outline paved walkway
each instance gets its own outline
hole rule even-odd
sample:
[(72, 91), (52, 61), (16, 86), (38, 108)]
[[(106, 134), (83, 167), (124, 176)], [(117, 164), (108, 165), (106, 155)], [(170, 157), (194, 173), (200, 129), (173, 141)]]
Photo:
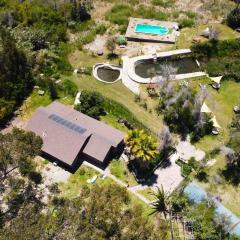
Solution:
[(136, 196), (138, 198), (147, 204), (150, 204), (151, 202), (143, 196), (136, 191), (141, 190), (141, 186), (140, 185), (136, 185), (139, 186), (139, 190), (138, 188), (128, 187), (127, 184), (122, 181), (110, 173), (109, 167), (104, 170), (101, 169), (85, 161), (84, 160), (83, 164), (94, 169), (102, 174), (103, 174), (110, 178), (121, 186), (125, 188), (130, 192)]
[(173, 154), (170, 159), (170, 166), (169, 166), (165, 168), (158, 168), (155, 172), (154, 174), (158, 176), (157, 177), (156, 183), (151, 187), (159, 187), (162, 185), (164, 190), (169, 193), (171, 193), (177, 188), (184, 178), (183, 178), (181, 174), (181, 170), (180, 166), (176, 164), (176, 162), (179, 158), (179, 156), (176, 152), (176, 154)]
[(187, 141), (180, 141), (178, 145), (176, 147), (177, 152), (179, 153), (180, 159), (184, 160), (185, 161), (189, 160), (192, 156), (193, 157), (198, 161), (201, 161), (205, 156), (205, 152), (201, 150), (198, 149), (189, 142)]
[(139, 84), (131, 79), (128, 75), (128, 69), (127, 64), (128, 66), (128, 59), (130, 59), (126, 56), (123, 56), (122, 58), (123, 62), (122, 73), (122, 83), (131, 91), (135, 94), (139, 95), (140, 93), (140, 84)]

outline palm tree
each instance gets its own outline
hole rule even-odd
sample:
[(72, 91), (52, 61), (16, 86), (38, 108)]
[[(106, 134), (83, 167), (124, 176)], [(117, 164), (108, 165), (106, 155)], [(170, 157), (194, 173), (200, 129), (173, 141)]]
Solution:
[(161, 213), (163, 214), (165, 219), (166, 219), (167, 215), (170, 211), (170, 197), (169, 193), (164, 191), (162, 184), (161, 187), (157, 187), (157, 192), (152, 192), (151, 194), (156, 197), (156, 201), (152, 204), (153, 206), (153, 212), (150, 214)]
[(145, 133), (144, 130), (135, 129), (130, 131), (125, 141), (127, 146), (129, 147), (130, 153), (132, 156), (133, 154), (134, 159), (138, 160), (141, 167), (149, 166), (148, 165), (148, 163), (152, 160), (156, 158), (157, 152), (157, 143), (155, 139), (151, 136)]

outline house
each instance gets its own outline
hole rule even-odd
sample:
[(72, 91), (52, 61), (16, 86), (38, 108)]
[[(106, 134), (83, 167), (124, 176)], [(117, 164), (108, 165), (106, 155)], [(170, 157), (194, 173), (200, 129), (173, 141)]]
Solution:
[(42, 155), (48, 159), (59, 164), (68, 169), (74, 171), (75, 171), (84, 159), (98, 166), (102, 167), (106, 166), (109, 160), (117, 156), (122, 153), (124, 146), (124, 138), (125, 134), (116, 129), (113, 128), (102, 122), (92, 118), (58, 102), (54, 102), (46, 107), (39, 107), (27, 124), (26, 129), (35, 133), (35, 134), (43, 138)]

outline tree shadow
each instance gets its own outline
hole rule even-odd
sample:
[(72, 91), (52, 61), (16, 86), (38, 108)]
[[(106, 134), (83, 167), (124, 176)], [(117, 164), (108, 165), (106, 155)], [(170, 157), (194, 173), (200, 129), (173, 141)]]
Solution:
[(110, 53), (107, 55), (107, 59), (112, 60), (117, 59), (119, 57), (118, 54), (114, 53)]
[(221, 173), (224, 177), (226, 180), (227, 181), (236, 186), (240, 184), (240, 166), (233, 165), (229, 165), (228, 167), (227, 165), (225, 169), (221, 171)]
[(141, 167), (138, 161), (134, 160), (128, 162), (127, 168), (128, 166), (129, 171), (133, 173), (135, 177), (137, 182), (146, 185), (144, 184), (148, 185), (149, 180), (150, 181), (149, 185), (151, 185), (151, 183), (156, 183), (157, 177), (157, 175), (153, 173), (153, 169), (149, 168), (145, 168)]

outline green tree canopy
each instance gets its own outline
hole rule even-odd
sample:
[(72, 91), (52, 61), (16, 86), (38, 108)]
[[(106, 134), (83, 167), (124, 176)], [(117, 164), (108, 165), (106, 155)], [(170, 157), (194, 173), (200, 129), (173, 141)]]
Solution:
[(139, 162), (141, 167), (143, 168), (148, 167), (149, 163), (155, 159), (157, 155), (158, 151), (157, 150), (157, 143), (155, 139), (150, 135), (143, 131), (145, 130), (134, 129), (130, 131), (129, 131), (128, 135), (125, 140), (127, 147), (128, 145), (130, 157), (138, 161)]
[(105, 114), (104, 107), (104, 99), (101, 94), (97, 93), (99, 92), (82, 91), (80, 98), (80, 102), (82, 102), (76, 106), (75, 105), (75, 109), (93, 118), (98, 119), (100, 118), (100, 116)]

